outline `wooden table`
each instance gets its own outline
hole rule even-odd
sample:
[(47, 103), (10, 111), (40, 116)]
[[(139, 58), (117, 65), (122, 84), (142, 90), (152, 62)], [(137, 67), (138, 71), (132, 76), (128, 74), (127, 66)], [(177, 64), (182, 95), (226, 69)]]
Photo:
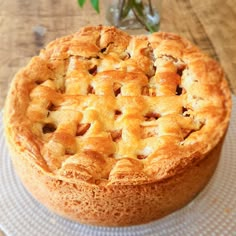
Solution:
[[(26, 64), (32, 56), (36, 55), (43, 46), (50, 41), (56, 38), (76, 31), (82, 26), (90, 24), (106, 24), (104, 13), (105, 4), (103, 0), (101, 2), (101, 14), (99, 15), (93, 10), (90, 4), (86, 4), (83, 10), (79, 9), (77, 4), (77, 0), (39, 0), (35, 1), (27, 0), (0, 0), (0, 99), (0, 109), (3, 107), (4, 101), (10, 81), (18, 69)], [(223, 66), (233, 94), (236, 93), (236, 7), (235, 0), (206, 0), (202, 1), (196, 0), (163, 0), (161, 27), (161, 31), (169, 31), (177, 33), (187, 38), (200, 47), (204, 51), (219, 61)]]
[[(87, 3), (82, 11), (77, 4), (77, 0), (39, 0), (35, 1), (29, 0), (0, 0), (0, 99), (0, 110), (3, 106), (9, 84), (17, 70), (26, 64), (32, 56), (36, 55), (43, 46), (50, 41), (58, 37), (77, 31), (80, 27), (91, 24), (106, 24), (104, 16), (104, 1), (102, 1), (100, 16)], [(163, 0), (162, 11), (161, 30), (175, 32), (187, 38), (200, 47), (204, 51), (219, 61), (223, 66), (233, 94), (236, 94), (236, 7), (235, 0), (206, 0), (202, 1), (196, 0)], [(0, 230), (0, 236), (2, 235)]]

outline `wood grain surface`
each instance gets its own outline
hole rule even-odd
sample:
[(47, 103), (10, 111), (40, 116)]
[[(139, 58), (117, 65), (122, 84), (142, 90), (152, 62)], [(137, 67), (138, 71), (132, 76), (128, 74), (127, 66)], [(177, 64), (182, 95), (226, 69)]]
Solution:
[[(101, 1), (101, 14), (97, 14), (92, 8), (90, 4), (86, 4), (83, 10), (78, 7), (77, 0), (39, 0), (35, 1), (29, 0), (0, 0), (0, 99), (0, 110), (3, 106), (8, 87), (15, 73), (28, 62), (31, 57), (38, 54), (39, 50), (47, 43), (56, 38), (79, 30), (81, 26), (96, 24), (106, 24), (105, 16), (105, 11), (106, 1)], [(162, 9), (161, 30), (171, 32), (177, 33), (187, 38), (197, 45), (204, 51), (221, 63), (224, 69), (231, 88), (232, 92), (236, 94), (236, 5), (235, 0), (206, 0), (202, 1), (196, 0), (163, 0)]]

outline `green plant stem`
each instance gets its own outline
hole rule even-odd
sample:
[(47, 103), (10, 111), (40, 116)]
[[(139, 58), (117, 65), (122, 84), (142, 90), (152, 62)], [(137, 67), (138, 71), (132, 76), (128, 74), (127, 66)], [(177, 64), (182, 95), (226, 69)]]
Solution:
[(119, 12), (117, 22), (117, 26), (119, 26), (121, 18), (122, 18), (125, 4), (126, 1), (124, 0), (119, 0)]
[(149, 6), (150, 12), (153, 17), (154, 13), (151, 0), (148, 0), (149, 4)]
[(155, 28), (154, 28), (144, 20), (143, 19), (135, 10), (133, 7), (132, 10), (137, 20), (144, 26), (146, 30), (152, 33), (155, 32)]
[[(145, 6), (142, 1), (130, 0), (119, 0), (119, 11), (118, 13), (117, 22), (114, 22), (118, 28), (120, 25), (121, 20), (126, 17), (131, 10), (134, 14), (135, 18), (144, 26), (147, 31), (154, 32), (156, 31), (155, 26), (153, 26), (146, 21), (144, 12)], [(97, 12), (98, 13), (100, 12), (99, 5), (99, 0), (90, 0), (90, 2), (92, 6)], [(151, 0), (148, 0), (148, 7), (151, 15), (154, 16), (154, 11), (153, 9)], [(83, 7), (86, 1), (87, 0), (77, 0), (78, 4), (81, 8)]]

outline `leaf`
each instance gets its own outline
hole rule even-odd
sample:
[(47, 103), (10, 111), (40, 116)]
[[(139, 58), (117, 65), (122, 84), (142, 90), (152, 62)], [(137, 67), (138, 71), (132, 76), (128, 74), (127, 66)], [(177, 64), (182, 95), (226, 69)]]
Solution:
[(87, 0), (77, 0), (78, 4), (81, 8), (83, 7), (86, 1)]
[(99, 0), (90, 0), (91, 4), (93, 7), (97, 12), (98, 14), (100, 12), (99, 7)]

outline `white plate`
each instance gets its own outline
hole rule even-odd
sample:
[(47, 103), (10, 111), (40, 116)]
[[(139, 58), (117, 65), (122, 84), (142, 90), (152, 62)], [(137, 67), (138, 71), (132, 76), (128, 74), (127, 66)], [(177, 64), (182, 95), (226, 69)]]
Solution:
[(116, 236), (128, 235), (126, 236), (176, 235), (236, 235), (236, 145), (235, 141), (236, 137), (236, 98), (234, 95), (234, 107), (231, 122), (222, 152), (222, 155), (217, 169), (212, 179), (203, 191), (188, 205), (182, 209), (160, 220), (139, 226), (125, 227), (96, 227), (79, 224), (60, 217), (50, 212), (31, 197), (14, 174), (3, 134), (2, 115), (0, 113), (0, 143), (1, 147), (0, 154), (0, 228), (9, 236), (34, 236), (38, 235), (43, 236), (72, 236), (76, 235), (87, 236), (105, 236), (109, 235)]

